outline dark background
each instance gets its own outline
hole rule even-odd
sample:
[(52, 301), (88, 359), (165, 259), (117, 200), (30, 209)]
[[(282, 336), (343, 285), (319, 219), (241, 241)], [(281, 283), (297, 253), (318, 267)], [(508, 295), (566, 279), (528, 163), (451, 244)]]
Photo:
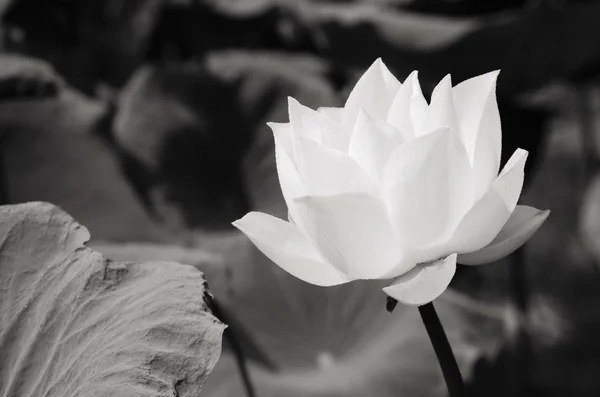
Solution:
[[(498, 97), (502, 121), (504, 162), (518, 146), (529, 151), (523, 204), (553, 210), (549, 219), (523, 250), (495, 264), (460, 269), (450, 291), (436, 302), (473, 396), (600, 396), (600, 148), (599, 143), (600, 1), (364, 0), (360, 1), (228, 0), (16, 0), (0, 2), (2, 49), (0, 56), (0, 198), (3, 204), (42, 200), (59, 205), (92, 231), (92, 245), (113, 259), (138, 260), (167, 259), (192, 264), (205, 272), (215, 297), (223, 302), (231, 327), (242, 341), (258, 396), (445, 396), (442, 378), (414, 308), (399, 308), (392, 314), (385, 313), (385, 297), (378, 283), (358, 283), (327, 289), (307, 285), (286, 275), (259, 254), (229, 223), (252, 209), (286, 217), (274, 164), (273, 139), (266, 121), (286, 121), (288, 95), (310, 107), (340, 106), (359, 74), (379, 56), (401, 81), (415, 68), (427, 93), (448, 72), (454, 83), (499, 68)], [(228, 345), (205, 390), (203, 395), (236, 397), (245, 395)]]

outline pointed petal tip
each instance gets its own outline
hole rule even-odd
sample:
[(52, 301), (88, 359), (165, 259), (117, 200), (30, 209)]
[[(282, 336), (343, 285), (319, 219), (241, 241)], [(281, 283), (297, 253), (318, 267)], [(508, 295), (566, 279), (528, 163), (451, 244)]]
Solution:
[(496, 238), (488, 245), (480, 250), (459, 255), (458, 262), (463, 265), (480, 265), (494, 262), (503, 258), (511, 254), (522, 246), (535, 234), (550, 215), (551, 210), (539, 210), (535, 208), (526, 206), (517, 206), (514, 212), (506, 224)]
[(405, 83), (411, 81), (418, 83), (418, 80), (419, 74), (418, 70), (414, 70), (406, 77), (405, 82)]
[(508, 174), (512, 172), (513, 169), (518, 170), (519, 168), (514, 167), (524, 167), (520, 170), (524, 169), (528, 156), (529, 152), (525, 149), (517, 148), (513, 153), (504, 166), (501, 171), (499, 175), (497, 181), (501, 177)]
[(386, 67), (381, 57), (377, 57), (367, 68), (363, 69), (363, 73), (362, 76), (364, 76), (379, 70), (379, 71), (386, 68)]
[(500, 73), (500, 69), (497, 69), (484, 74), (480, 77), (487, 79), (489, 79), (490, 83), (490, 91), (494, 92), (495, 95), (495, 93), (497, 85), (497, 81)]
[[(500, 69), (496, 69), (483, 74), (468, 78), (459, 83), (455, 88), (460, 91), (462, 91), (462, 96), (471, 96), (475, 92), (481, 92), (479, 93), (487, 96), (492, 95), (495, 96), (496, 87), (498, 78), (500, 73)], [(467, 93), (471, 92), (471, 94)]]
[(488, 91), (495, 91), (497, 83), (498, 78), (500, 73), (500, 69), (496, 69), (468, 79), (464, 80), (464, 82), (470, 81), (473, 82), (478, 82), (478, 84), (488, 84)]
[[(524, 227), (526, 220), (531, 224), (537, 224), (541, 225), (549, 216), (552, 210), (548, 209), (542, 210), (533, 207), (523, 205), (519, 205), (513, 212), (511, 219), (508, 219), (511, 221), (516, 220), (520, 220)], [(512, 219), (516, 217), (518, 219)]]
[(257, 212), (254, 211), (250, 211), (252, 212), (249, 212), (242, 217), (230, 223), (239, 230), (241, 230), (243, 223), (245, 223), (248, 219), (249, 217), (253, 216), (252, 214)]
[(544, 221), (548, 218), (551, 212), (550, 208), (545, 210), (540, 210), (540, 213), (538, 215), (541, 219), (543, 216)]
[(543, 210), (544, 213), (546, 218), (550, 215), (551, 211), (550, 209)]
[(516, 169), (519, 169), (519, 167), (523, 167), (520, 169), (523, 171), (528, 158), (529, 153), (526, 149), (517, 148), (513, 154), (509, 159), (502, 170), (501, 174), (510, 172), (511, 169), (517, 167)]
[(482, 74), (478, 76), (473, 77), (476, 78), (489, 78), (493, 81), (495, 82), (495, 81), (498, 77), (500, 73), (500, 69), (496, 69)]
[(302, 107), (302, 105), (298, 100), (291, 96), (288, 96), (287, 98), (288, 108), (288, 112), (292, 111), (290, 110), (293, 109), (294, 109)]
[(230, 223), (235, 227), (239, 229), (245, 226), (244, 225), (248, 223), (252, 218), (259, 217), (267, 216), (269, 215), (259, 211), (250, 211), (240, 218)]
[(539, 212), (533, 217), (536, 219), (536, 223), (539, 225), (538, 228), (547, 220), (551, 212), (550, 208), (545, 210), (539, 210)]

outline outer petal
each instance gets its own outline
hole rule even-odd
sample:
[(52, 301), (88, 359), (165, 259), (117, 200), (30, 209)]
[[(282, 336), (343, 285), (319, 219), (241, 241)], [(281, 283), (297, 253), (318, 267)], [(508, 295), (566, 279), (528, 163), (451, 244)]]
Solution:
[(293, 150), (293, 138), (291, 128), (289, 124), (269, 123), (269, 127), (272, 129), (274, 137), (276, 165), (281, 188), (285, 200), (289, 207), (292, 199), (306, 195), (304, 187), (295, 165), (292, 161), (291, 157)]
[(297, 166), (307, 195), (328, 195), (352, 192), (366, 192), (374, 195), (378, 189), (375, 183), (354, 159), (345, 153), (326, 147), (312, 140), (300, 136), (297, 142), (298, 150), (298, 159)]
[(273, 132), (276, 149), (278, 148), (281, 150), (285, 151), (289, 158), (291, 159), (294, 153), (293, 144), (294, 146), (293, 133), (291, 123), (280, 123), (270, 122), (266, 124)]
[(353, 280), (339, 271), (334, 267), (324, 261), (310, 241), (300, 233), (296, 227), (289, 223), (267, 214), (256, 212), (251, 212), (232, 224), (245, 234), (265, 256), (294, 276), (312, 284), (323, 286), (337, 285)]
[(475, 265), (493, 262), (509, 255), (520, 247), (537, 231), (547, 218), (550, 212), (549, 210), (543, 211), (527, 206), (517, 206), (507, 222), (499, 233), (489, 245), (477, 251), (465, 254), (459, 255), (458, 262), (467, 265)]
[(418, 75), (417, 71), (413, 71), (404, 82), (393, 100), (387, 115), (387, 121), (396, 128), (406, 137), (410, 139), (415, 137), (415, 132), (419, 129), (423, 122), (428, 108), (428, 105), (423, 95), (418, 79)]
[(495, 95), (496, 82), (499, 72), (495, 71), (465, 81), (454, 87), (452, 92), (460, 129), (461, 138), (466, 148), (476, 176), (475, 195), (480, 198), (486, 191), (498, 174), (501, 155), (501, 122)]
[(402, 303), (408, 305), (418, 306), (426, 304), (432, 301), (444, 292), (450, 283), (456, 271), (456, 253), (444, 258), (433, 262), (418, 265), (410, 271), (395, 279), (390, 286), (383, 288), (383, 292)]
[(527, 150), (517, 149), (513, 154), (496, 180), (494, 181), (493, 186), (498, 193), (500, 194), (510, 212), (512, 212), (516, 206), (521, 193), (524, 180), (524, 169), (528, 154)]
[(511, 213), (507, 208), (502, 198), (494, 188), (492, 187), (473, 207), (460, 222), (451, 239), (441, 254), (451, 252), (465, 253), (478, 250), (490, 243), (499, 232), (508, 219)]
[(392, 75), (380, 58), (374, 62), (360, 78), (351, 92), (346, 102), (343, 118), (343, 125), (346, 127), (354, 125), (360, 108), (364, 108), (368, 113), (376, 119), (385, 119), (393, 99), (402, 84)]
[(382, 181), (382, 193), (394, 226), (403, 242), (412, 247), (417, 247), (431, 242), (444, 233), (449, 225), (455, 225), (471, 205), (470, 182), (469, 177), (470, 169), (464, 149), (458, 139), (447, 129), (441, 129), (411, 141), (399, 147), (391, 156), (386, 167)]
[(489, 244), (498, 234), (509, 218), (515, 207), (522, 190), (524, 175), (524, 168), (527, 155), (526, 151), (518, 149), (507, 163), (501, 174), (492, 185), (488, 191), (473, 207), (465, 216), (458, 226), (446, 250), (450, 252), (466, 253), (478, 250)]
[(321, 134), (320, 129), (310, 128), (305, 127), (304, 119), (314, 117), (315, 114), (322, 116), (315, 111), (301, 104), (292, 97), (288, 97), (288, 111), (290, 122), (293, 132), (297, 136), (305, 136), (321, 143)]
[(297, 218), (297, 212), (295, 208), (294, 199), (301, 197), (306, 195), (306, 191), (303, 185), (302, 181), (294, 164), (291, 159), (293, 152), (293, 137), (290, 124), (272, 123), (267, 124), (273, 131), (275, 143), (275, 153), (276, 165), (282, 194), (292, 218)]
[(416, 136), (420, 136), (436, 130), (442, 127), (447, 127), (458, 136), (459, 132), (459, 126), (452, 93), (452, 84), (450, 75), (446, 75), (434, 89), (432, 95), (430, 104), (420, 129), (416, 130)]
[[(394, 231), (388, 219), (386, 209), (383, 203), (378, 199), (363, 193), (357, 194), (345, 194), (323, 197), (308, 197), (297, 200), (297, 204), (307, 231), (315, 242), (320, 251), (332, 264), (345, 273), (357, 278), (370, 279), (383, 277), (406, 260), (402, 246), (396, 238)], [(409, 270), (412, 264), (408, 264), (404, 271)]]
[(381, 129), (378, 125), (362, 108), (355, 124), (349, 147), (349, 155), (357, 161), (362, 167), (373, 179), (378, 180), (383, 172), (383, 168), (393, 150), (403, 143), (403, 137), (398, 133), (394, 133), (390, 134)]

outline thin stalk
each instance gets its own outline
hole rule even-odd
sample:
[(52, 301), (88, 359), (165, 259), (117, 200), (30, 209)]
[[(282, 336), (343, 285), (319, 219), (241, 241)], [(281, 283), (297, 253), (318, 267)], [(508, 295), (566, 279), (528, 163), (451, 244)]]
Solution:
[(419, 311), (424, 325), (431, 341), (439, 363), (449, 392), (450, 397), (465, 397), (466, 393), (463, 380), (456, 360), (444, 330), (432, 302), (419, 306)]
[[(432, 302), (418, 307), (423, 322), (433, 347), (442, 371), (450, 397), (465, 397), (466, 393), (463, 380), (458, 365), (444, 330)], [(386, 304), (387, 311), (391, 313), (397, 305), (398, 301), (388, 296)]]

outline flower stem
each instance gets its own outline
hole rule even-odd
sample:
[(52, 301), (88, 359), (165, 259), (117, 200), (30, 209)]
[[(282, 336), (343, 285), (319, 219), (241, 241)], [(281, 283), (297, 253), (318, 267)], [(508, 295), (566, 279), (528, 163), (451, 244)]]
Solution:
[(432, 302), (419, 306), (419, 312), (433, 346), (445, 380), (450, 397), (462, 397), (466, 396), (463, 380), (457, 363), (446, 335)]

